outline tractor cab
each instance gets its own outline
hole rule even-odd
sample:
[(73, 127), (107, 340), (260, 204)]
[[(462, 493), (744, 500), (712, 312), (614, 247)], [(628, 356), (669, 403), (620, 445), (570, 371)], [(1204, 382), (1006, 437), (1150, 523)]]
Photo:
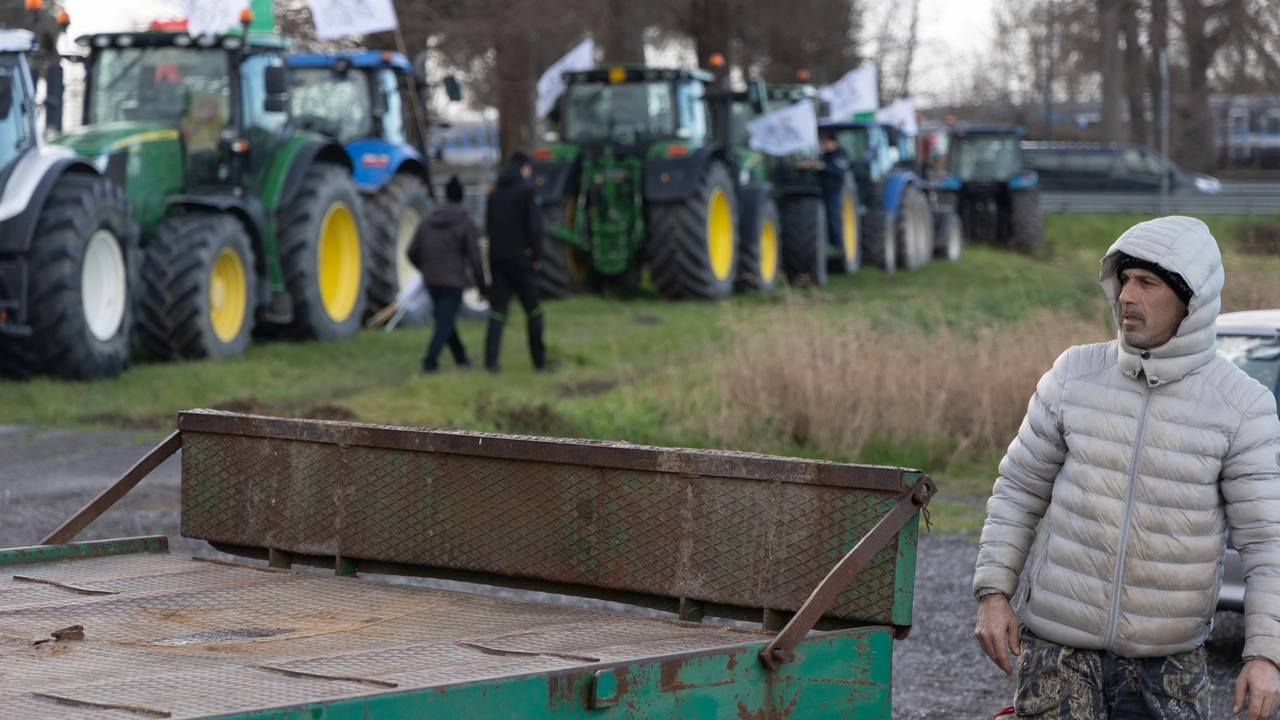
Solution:
[(559, 108), (560, 136), (564, 143), (578, 147), (588, 155), (681, 157), (712, 142), (712, 130), (705, 99), (707, 85), (715, 79), (707, 72), (684, 69), (658, 69), (630, 66), (616, 66), (566, 74), (567, 87)]
[(1023, 184), (1031, 181), (1035, 172), (1026, 169), (1021, 143), (1026, 133), (1022, 127), (1009, 125), (979, 125), (961, 127), (952, 131), (949, 141), (947, 164), (947, 189), (958, 189), (961, 185), (972, 190), (981, 185), (1004, 185), (1025, 175), (1030, 176), (1021, 179)]
[(34, 49), (34, 34), (25, 30), (0, 29), (0, 188), (3, 188), (17, 160), (37, 143), (34, 97), (30, 70), (24, 54)]

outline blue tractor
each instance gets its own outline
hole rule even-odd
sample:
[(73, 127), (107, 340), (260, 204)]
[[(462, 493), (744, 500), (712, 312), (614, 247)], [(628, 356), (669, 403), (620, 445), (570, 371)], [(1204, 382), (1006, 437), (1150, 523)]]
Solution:
[(1018, 125), (960, 125), (950, 132), (948, 140), (947, 173), (938, 188), (945, 197), (953, 200), (962, 219), (966, 238), (986, 242), (1027, 254), (1033, 253), (1042, 245), (1042, 226), (1037, 172), (1026, 168), (1021, 145), (1026, 130)]
[(828, 123), (822, 129), (832, 132), (849, 157), (855, 177), (862, 222), (859, 234), (864, 262), (889, 272), (899, 269), (914, 270), (928, 263), (933, 256), (954, 260), (959, 260), (961, 246), (959, 219), (951, 206), (938, 206), (932, 185), (925, 179), (918, 162), (915, 138), (901, 132), (897, 127), (868, 121)]
[[(328, 53), (301, 53), (288, 56), (291, 70), (291, 104), (296, 126), (325, 134), (341, 142), (353, 164), (353, 178), (365, 198), (364, 204), (371, 231), (368, 303), (371, 313), (394, 302), (399, 291), (415, 282), (418, 274), (405, 253), (419, 223), (432, 209), (431, 179), (426, 152), (425, 108), (420, 100), (427, 87), (401, 53), (366, 50), (351, 50)], [(422, 307), (402, 322), (425, 322), (427, 309)], [(457, 82), (448, 77), (445, 84), (451, 98), (460, 98)]]

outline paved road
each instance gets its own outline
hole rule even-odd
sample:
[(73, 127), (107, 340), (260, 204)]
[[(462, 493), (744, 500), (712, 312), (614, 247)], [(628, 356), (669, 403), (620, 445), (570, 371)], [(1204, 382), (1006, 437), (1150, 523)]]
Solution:
[[(915, 625), (909, 637), (896, 645), (894, 660), (894, 718), (900, 720), (945, 718), (983, 720), (1010, 703), (1014, 684), (984, 658), (971, 636), (976, 607), (969, 590), (976, 550), (974, 537), (925, 533), (921, 539), (916, 587)], [(140, 441), (135, 433), (116, 431), (53, 431), (37, 434), (0, 425), (0, 548), (35, 544), (135, 462), (156, 440)], [(79, 537), (83, 539), (167, 534), (174, 553), (220, 556), (205, 543), (179, 537), (179, 459), (173, 457)], [(1215, 685), (1213, 718), (1228, 718), (1231, 686), (1243, 643), (1243, 630), (1239, 614), (1219, 613), (1209, 647)], [(501, 591), (534, 600), (554, 600), (553, 596)], [(463, 590), (464, 585), (434, 582), (435, 586)], [(585, 601), (593, 607), (617, 607), (612, 604)]]

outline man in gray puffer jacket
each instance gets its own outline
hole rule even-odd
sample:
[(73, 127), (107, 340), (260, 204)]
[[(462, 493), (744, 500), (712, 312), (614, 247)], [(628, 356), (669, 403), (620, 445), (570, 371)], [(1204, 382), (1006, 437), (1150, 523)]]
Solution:
[(1228, 526), (1241, 556), (1246, 581), (1244, 666), (1236, 682), (1235, 713), (1248, 706), (1250, 720), (1270, 717), (1280, 705), (1280, 471), (1280, 421), (1272, 394), (1216, 352), (1215, 325), (1224, 278), (1218, 246), (1204, 223), (1187, 217), (1167, 217), (1136, 225), (1114, 242), (1102, 262), (1101, 285), (1113, 309), (1120, 336), (1114, 342), (1069, 348), (1040, 380), (1016, 439), (1001, 462), (982, 535), (972, 590), (981, 601), (975, 634), (987, 655), (1008, 674), (1011, 670), (1007, 650), (1019, 656), (1015, 707), (1019, 718), (1207, 718), (1210, 685), (1203, 647), (1215, 609)]

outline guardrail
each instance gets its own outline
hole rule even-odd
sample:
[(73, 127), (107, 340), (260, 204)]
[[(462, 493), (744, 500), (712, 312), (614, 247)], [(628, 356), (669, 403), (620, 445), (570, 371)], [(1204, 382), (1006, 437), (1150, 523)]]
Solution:
[[(1156, 214), (1161, 212), (1159, 195), (1128, 193), (1084, 193), (1046, 192), (1041, 194), (1041, 210), (1047, 212), (1115, 213)], [(1275, 194), (1225, 194), (1218, 196), (1169, 196), (1169, 211), (1176, 214), (1199, 215), (1272, 215), (1280, 213), (1280, 191)]]

